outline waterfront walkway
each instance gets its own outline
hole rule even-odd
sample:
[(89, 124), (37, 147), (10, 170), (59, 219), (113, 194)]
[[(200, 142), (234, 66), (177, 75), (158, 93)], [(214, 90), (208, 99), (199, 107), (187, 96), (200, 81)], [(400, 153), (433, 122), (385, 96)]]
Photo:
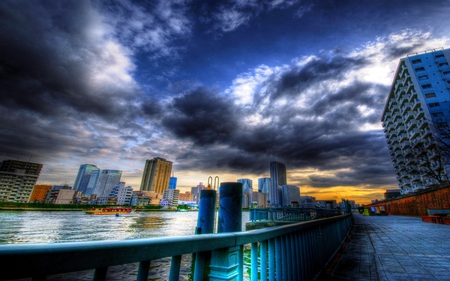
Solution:
[(397, 216), (363, 216), (359, 214), (354, 215), (355, 222), (349, 240), (336, 263), (326, 279), (335, 281), (348, 280), (356, 280), (379, 281), (392, 280), (398, 281), (405, 280), (437, 280), (441, 281), (450, 280), (450, 226), (438, 224), (422, 222), (421, 218)]

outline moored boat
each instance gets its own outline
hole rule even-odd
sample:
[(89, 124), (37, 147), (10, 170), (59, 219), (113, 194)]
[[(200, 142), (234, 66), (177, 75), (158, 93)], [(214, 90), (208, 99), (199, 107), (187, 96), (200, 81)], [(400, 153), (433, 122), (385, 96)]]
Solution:
[(87, 214), (100, 215), (117, 215), (115, 216), (121, 215), (134, 213), (135, 212), (131, 209), (133, 208), (117, 207), (113, 207), (109, 208), (94, 208), (83, 211)]

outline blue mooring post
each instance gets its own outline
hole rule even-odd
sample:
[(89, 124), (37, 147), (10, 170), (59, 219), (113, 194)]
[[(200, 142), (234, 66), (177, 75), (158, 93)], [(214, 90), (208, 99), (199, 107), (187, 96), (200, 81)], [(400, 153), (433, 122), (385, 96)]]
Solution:
[(223, 183), (220, 185), (219, 194), (220, 199), (219, 203), (218, 226), (217, 230), (218, 233), (227, 232), (231, 232), (242, 231), (242, 194), (243, 192), (242, 187), (242, 183), (231, 183)]
[(196, 234), (214, 233), (215, 212), (216, 204), (216, 194), (217, 194), (216, 190), (201, 190), (200, 195), (198, 218), (196, 230)]
[[(198, 217), (197, 226), (195, 230), (196, 234), (208, 234), (214, 233), (214, 227), (216, 208), (216, 190), (209, 189), (205, 190), (201, 190), (200, 195)], [(209, 266), (211, 257), (211, 253), (197, 253), (195, 256), (194, 280), (207, 280), (208, 269), (205, 270), (205, 266)], [(212, 188), (209, 185), (208, 188)]]
[[(242, 187), (242, 183), (229, 183), (221, 183), (219, 190), (219, 204), (218, 225), (217, 227), (218, 233), (229, 232), (237, 232), (242, 231), (242, 196), (243, 192)], [(239, 246), (225, 248), (214, 250), (212, 253), (209, 276), (211, 281), (226, 280), (243, 280), (243, 248)]]

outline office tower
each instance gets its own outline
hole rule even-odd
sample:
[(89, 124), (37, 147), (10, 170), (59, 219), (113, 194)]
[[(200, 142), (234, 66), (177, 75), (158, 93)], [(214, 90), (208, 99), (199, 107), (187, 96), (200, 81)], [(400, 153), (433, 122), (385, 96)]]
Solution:
[(115, 186), (119, 185), (122, 172), (123, 171), (117, 170), (101, 170), (93, 193), (97, 195), (97, 197), (108, 197), (112, 190)]
[(282, 188), (282, 206), (284, 206), (299, 207), (301, 202), (300, 193), (300, 189), (298, 186), (292, 185), (283, 185)]
[(42, 164), (12, 160), (5, 160), (0, 163), (0, 201), (25, 203), (29, 202), (33, 190), (43, 166)]
[(164, 191), (168, 189), (172, 168), (172, 162), (166, 160), (162, 158), (157, 157), (155, 158), (146, 160), (141, 183), (140, 190), (151, 191), (162, 194)]
[(175, 177), (170, 177), (169, 184), (169, 189), (176, 189), (177, 183), (177, 178)]
[(450, 49), (440, 49), (414, 54), (400, 59), (383, 113), (381, 120), (394, 167), (396, 172), (399, 186), (402, 194), (404, 194), (444, 183), (449, 180), (448, 158), (444, 157), (449, 152), (441, 149), (448, 145), (450, 113), (450, 69), (449, 65), (450, 55)]
[(243, 187), (242, 194), (243, 192), (242, 203), (242, 208), (248, 208), (251, 206), (252, 202), (252, 195), (253, 191), (252, 184), (252, 180), (248, 179), (244, 178), (246, 179), (238, 179), (237, 182), (242, 183), (242, 189)]
[(82, 166), (81, 164), (76, 178), (73, 187), (74, 190), (79, 191), (86, 195), (90, 195), (92, 194), (96, 184), (98, 177), (100, 169), (95, 166), (96, 165), (87, 164), (83, 164)]
[(287, 184), (286, 177), (287, 179), (286, 172), (286, 166), (284, 163), (278, 162), (270, 162), (270, 170), (271, 186), (269, 190), (269, 193), (268, 200), (271, 206), (273, 206), (277, 207), (282, 205), (281, 187), (282, 185), (286, 185)]
[(271, 186), (271, 179), (269, 178), (259, 178), (258, 181), (258, 192), (268, 194)]

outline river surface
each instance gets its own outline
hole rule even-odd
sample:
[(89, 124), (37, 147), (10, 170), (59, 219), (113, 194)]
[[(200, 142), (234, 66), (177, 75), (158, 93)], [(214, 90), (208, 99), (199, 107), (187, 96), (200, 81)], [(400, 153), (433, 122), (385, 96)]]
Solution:
[[(88, 215), (80, 211), (0, 211), (0, 244), (56, 243), (82, 241), (116, 240), (170, 236), (176, 236), (191, 235), (195, 234), (195, 228), (197, 224), (198, 212), (140, 212), (133, 216), (119, 216), (121, 217), (110, 216)], [(249, 212), (243, 212), (242, 216), (243, 230), (245, 230), (245, 223), (249, 221)]]

